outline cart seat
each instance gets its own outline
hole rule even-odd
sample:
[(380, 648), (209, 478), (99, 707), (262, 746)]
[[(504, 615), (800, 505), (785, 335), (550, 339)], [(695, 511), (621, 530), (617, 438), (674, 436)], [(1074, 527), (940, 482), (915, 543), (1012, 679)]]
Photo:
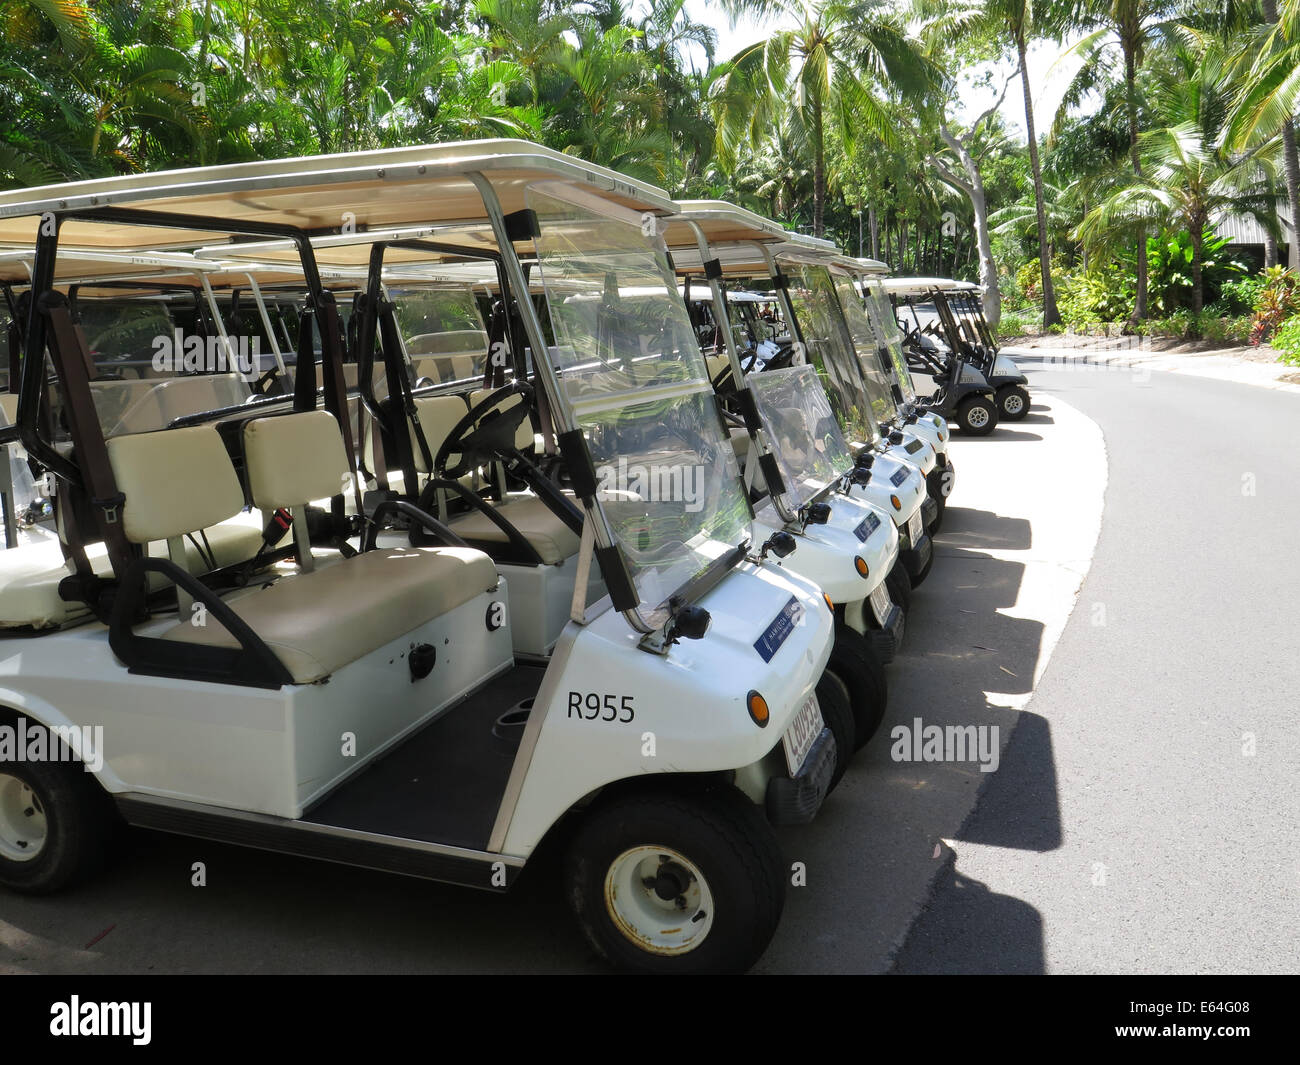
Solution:
[[(296, 683), (312, 683), (499, 585), (495, 566), (485, 554), (464, 548), (377, 549), (348, 558), (339, 557), (229, 598), (229, 603), (279, 658)], [(216, 427), (211, 425), (111, 440), (110, 456), (119, 488), (124, 494), (123, 519), (128, 538), (165, 539), (233, 505), (242, 505), (243, 493)], [(327, 412), (317, 411), (251, 420), (244, 428), (245, 465), (253, 504), (264, 510), (297, 509), (334, 491), (348, 474), (347, 458), (337, 421)], [(202, 627), (184, 621), (164, 633), (165, 639), (234, 648), (236, 640), (212, 618)], [(299, 552), (314, 566), (309, 544), (299, 542)]]
[[(56, 540), (27, 544), (0, 552), (0, 628), (53, 628), (83, 620), (89, 614), (82, 603), (62, 601), (57, 593), (60, 582), (74, 572)], [(219, 567), (229, 566), (253, 558), (262, 542), (262, 523), (256, 515), (243, 513), (205, 530), (204, 534)], [(86, 544), (86, 554), (94, 572), (101, 577), (112, 576), (111, 566), (103, 543)], [(193, 544), (185, 540), (188, 567), (192, 573), (207, 569)], [(148, 554), (163, 558), (168, 554), (164, 543), (149, 543)], [(166, 582), (161, 574), (151, 574), (152, 587), (161, 588)]]
[[(377, 549), (331, 563), (312, 571), (286, 577), (269, 586), (227, 600), (232, 609), (258, 634), (289, 672), (295, 683), (306, 684), (323, 679), (353, 661), (498, 585), (497, 571), (489, 556), (472, 548), (430, 548)], [(212, 621), (200, 628), (184, 621), (166, 632), (164, 637), (184, 642), (234, 648), (238, 643), (218, 624)]]

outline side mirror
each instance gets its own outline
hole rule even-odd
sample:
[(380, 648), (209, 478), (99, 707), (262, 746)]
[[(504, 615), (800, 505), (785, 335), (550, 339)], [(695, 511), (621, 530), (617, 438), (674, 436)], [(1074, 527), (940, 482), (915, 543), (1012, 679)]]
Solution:
[(670, 641), (682, 638), (696, 640), (703, 638), (711, 626), (711, 616), (708, 610), (700, 606), (692, 604), (681, 608), (673, 617), (670, 634)]
[(760, 561), (765, 558), (769, 553), (778, 558), (785, 558), (795, 551), (797, 542), (791, 533), (782, 530), (774, 533), (762, 546), (760, 554)]
[(889, 433), (888, 438), (890, 444), (895, 445), (903, 444), (904, 438), (903, 434), (899, 430), (895, 430)]
[(805, 525), (824, 525), (829, 521), (831, 514), (830, 504), (823, 502), (809, 504), (803, 511), (803, 520)]

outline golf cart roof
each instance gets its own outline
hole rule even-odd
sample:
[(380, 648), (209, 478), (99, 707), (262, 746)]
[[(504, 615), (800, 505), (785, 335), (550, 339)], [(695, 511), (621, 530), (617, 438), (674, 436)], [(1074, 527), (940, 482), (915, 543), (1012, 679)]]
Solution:
[(791, 235), (779, 224), (756, 213), (724, 201), (712, 200), (687, 200), (679, 202), (680, 213), (664, 222), (665, 238), (670, 247), (695, 245), (696, 237), (692, 224), (701, 230), (710, 245), (729, 244), (744, 241), (776, 242), (786, 240)]
[(937, 291), (943, 292), (952, 291), (978, 291), (980, 287), (974, 283), (950, 279), (927, 277), (904, 278), (896, 277), (881, 279), (881, 285), (888, 294), (910, 296), (920, 295), (925, 296)]
[[(490, 182), (506, 215), (525, 207), (524, 192), (529, 185), (550, 180), (576, 183), (590, 194), (626, 209), (657, 214), (674, 214), (678, 208), (663, 190), (525, 140), (493, 139), (355, 153), (253, 162), (89, 180), (0, 193), (0, 245), (32, 246), (42, 215), (79, 212), (62, 224), (61, 242), (105, 250), (162, 250), (212, 244), (214, 230), (237, 229), (240, 221), (293, 228), (315, 234), (429, 223), (466, 223), (459, 240), (488, 249), (496, 247), (479, 193), (470, 175), (480, 174)], [(187, 216), (217, 223), (212, 228), (120, 223), (91, 217), (107, 208)]]
[(867, 257), (856, 257), (855, 261), (860, 271), (873, 274), (887, 274), (890, 266), (882, 261)]

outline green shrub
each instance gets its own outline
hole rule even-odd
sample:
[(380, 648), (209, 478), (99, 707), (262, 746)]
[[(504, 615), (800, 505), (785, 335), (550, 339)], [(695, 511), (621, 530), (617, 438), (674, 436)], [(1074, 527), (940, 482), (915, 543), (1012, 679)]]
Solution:
[(1224, 315), (1237, 315), (1253, 313), (1259, 295), (1265, 284), (1265, 277), (1260, 274), (1224, 282), (1220, 291), (1220, 300)]
[(1270, 342), (1273, 347), (1279, 352), (1279, 361), (1294, 365), (1300, 366), (1300, 313), (1284, 321), (1276, 330)]
[(1013, 339), (1037, 332), (1041, 326), (1041, 314), (1004, 310), (997, 329), (997, 337), (999, 341)]
[(1280, 266), (1267, 268), (1264, 273), (1261, 286), (1254, 304), (1254, 313), (1249, 342), (1257, 345), (1270, 338), (1288, 319), (1300, 314), (1300, 277)]

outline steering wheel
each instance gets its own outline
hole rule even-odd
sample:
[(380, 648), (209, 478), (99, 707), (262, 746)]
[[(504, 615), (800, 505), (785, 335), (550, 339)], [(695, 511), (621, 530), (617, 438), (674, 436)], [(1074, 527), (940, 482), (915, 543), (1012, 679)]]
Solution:
[[(491, 460), (514, 452), (516, 431), (528, 416), (534, 388), (525, 381), (513, 381), (493, 392), (469, 410), (450, 431), (438, 450), (432, 467), (440, 478), (454, 480)], [(452, 454), (460, 456), (454, 466), (446, 465)], [(505, 407), (515, 396), (520, 399), (511, 406)]]
[(743, 353), (742, 372), (748, 374), (753, 368), (759, 357), (758, 351), (756, 347), (745, 348)]

